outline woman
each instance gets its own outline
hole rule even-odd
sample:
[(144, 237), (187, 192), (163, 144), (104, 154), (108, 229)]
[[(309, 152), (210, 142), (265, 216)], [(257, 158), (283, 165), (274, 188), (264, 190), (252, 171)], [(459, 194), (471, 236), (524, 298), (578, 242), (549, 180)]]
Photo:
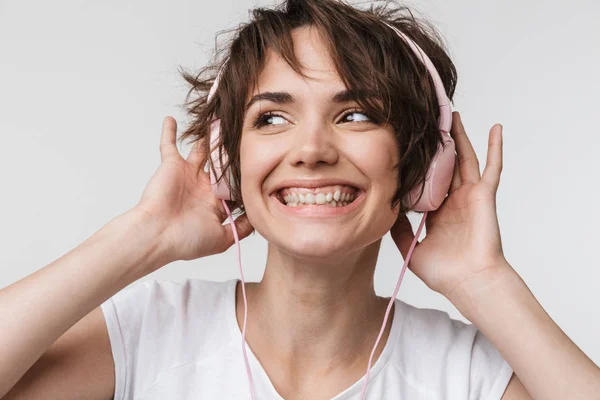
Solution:
[[(372, 358), (371, 353), (389, 302), (374, 293), (373, 278), (381, 237), (390, 231), (405, 260), (414, 236), (405, 214), (412, 209), (405, 196), (421, 183), (440, 139), (437, 104), (428, 73), (408, 47), (381, 22), (386, 20), (411, 36), (435, 63), (451, 99), (456, 82), (455, 69), (433, 33), (398, 8), (361, 11), (333, 0), (286, 1), (276, 10), (256, 9), (252, 22), (240, 28), (222, 59), (195, 76), (185, 74), (199, 98), (187, 103), (194, 120), (180, 139), (193, 138), (196, 142), (186, 161), (177, 153), (175, 120), (164, 119), (160, 148), (162, 164), (147, 186), (138, 205), (116, 218), (68, 254), (0, 292), (0, 312), (12, 320), (0, 334), (0, 394), (3, 398), (228, 399), (250, 398), (265, 399), (360, 399), (366, 370), (372, 360), (367, 399), (537, 399), (592, 398), (600, 392), (600, 371), (550, 319), (503, 255), (495, 208), (495, 196), (502, 167), (501, 125), (491, 128), (486, 164), (482, 174), (457, 112), (450, 131), (457, 145), (458, 160), (447, 199), (427, 220), (427, 237), (414, 249), (409, 268), (431, 288), (447, 297), (474, 325), (451, 320), (445, 312), (415, 308), (397, 299)], [(228, 213), (212, 192), (208, 173), (203, 171), (210, 150), (208, 134), (212, 115), (221, 118), (222, 142), (215, 143), (229, 155), (234, 198), (228, 205), (244, 212), (235, 222), (241, 240), (255, 230), (270, 243), (263, 281), (242, 287), (237, 280), (222, 283), (194, 280), (183, 282), (149, 282), (123, 287), (175, 260), (190, 260), (222, 252), (235, 242), (231, 225), (222, 225)], [(245, 326), (251, 380), (247, 380), (240, 339)], [(221, 67), (224, 74), (214, 100), (208, 100), (208, 91)], [(313, 204), (309, 195), (319, 192), (326, 204)], [(248, 305), (248, 324), (244, 324), (244, 297)]]

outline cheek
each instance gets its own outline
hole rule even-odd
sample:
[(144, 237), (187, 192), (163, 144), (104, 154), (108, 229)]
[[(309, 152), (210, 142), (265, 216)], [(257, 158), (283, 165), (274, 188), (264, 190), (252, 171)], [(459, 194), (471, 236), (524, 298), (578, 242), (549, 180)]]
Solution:
[(241, 187), (245, 208), (251, 213), (255, 203), (262, 200), (264, 181), (280, 161), (281, 158), (279, 149), (271, 143), (267, 143), (264, 139), (257, 135), (248, 134), (242, 136), (240, 147), (240, 165)]
[(399, 159), (399, 154), (397, 142), (392, 132), (377, 132), (367, 138), (353, 141), (352, 145), (347, 154), (352, 156), (351, 162), (358, 167), (369, 181), (370, 198), (368, 208), (368, 229), (371, 237), (377, 239), (386, 234), (394, 224), (399, 211), (399, 205), (391, 209), (391, 203), (398, 187), (398, 171), (397, 166)]
[(396, 140), (392, 132), (387, 131), (377, 131), (359, 138), (353, 138), (353, 140), (348, 142), (348, 149), (347, 153), (351, 158), (351, 162), (358, 167), (369, 180), (373, 191), (378, 195), (392, 196), (397, 188), (397, 178), (398, 172), (396, 166), (399, 160), (399, 156)]
[(396, 193), (398, 181), (398, 172), (397, 165), (399, 161), (399, 156), (396, 139), (392, 137), (393, 138), (385, 138), (388, 140), (383, 140), (379, 143), (380, 147), (377, 151), (378, 157), (377, 157), (375, 174), (380, 177), (383, 185), (388, 189), (386, 192)]

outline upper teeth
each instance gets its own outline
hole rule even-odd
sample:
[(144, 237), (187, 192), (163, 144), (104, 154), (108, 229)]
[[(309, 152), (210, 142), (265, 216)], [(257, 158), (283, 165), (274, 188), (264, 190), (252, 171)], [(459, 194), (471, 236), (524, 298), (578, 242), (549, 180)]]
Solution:
[(317, 204), (319, 205), (328, 204), (335, 207), (345, 206), (356, 198), (356, 194), (345, 193), (338, 189), (333, 192), (303, 193), (294, 192), (292, 188), (292, 192), (282, 197), (287, 205), (290, 206), (296, 206), (300, 204), (305, 204), (310, 205)]

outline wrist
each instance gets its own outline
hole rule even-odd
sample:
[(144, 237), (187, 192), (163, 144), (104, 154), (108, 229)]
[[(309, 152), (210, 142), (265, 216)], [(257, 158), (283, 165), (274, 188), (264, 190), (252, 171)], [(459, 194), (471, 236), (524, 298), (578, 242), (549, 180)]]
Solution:
[(126, 237), (124, 244), (134, 251), (137, 256), (135, 261), (138, 266), (132, 266), (144, 275), (148, 274), (174, 261), (171, 256), (172, 252), (168, 243), (164, 238), (164, 227), (157, 222), (154, 217), (141, 208), (133, 207), (110, 222), (116, 230), (120, 230), (125, 233), (124, 237)]
[(451, 303), (460, 311), (463, 316), (471, 321), (473, 321), (477, 306), (483, 297), (492, 295), (498, 287), (507, 284), (512, 284), (515, 277), (520, 278), (516, 272), (508, 262), (503, 262), (489, 267), (466, 279), (446, 296)]

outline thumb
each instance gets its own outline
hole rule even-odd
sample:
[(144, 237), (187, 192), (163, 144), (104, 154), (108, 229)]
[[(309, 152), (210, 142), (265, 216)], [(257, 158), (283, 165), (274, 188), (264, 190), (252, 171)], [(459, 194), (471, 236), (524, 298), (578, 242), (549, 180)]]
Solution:
[(161, 156), (161, 162), (164, 162), (167, 158), (172, 157), (179, 156), (179, 152), (177, 149), (176, 144), (177, 124), (174, 118), (170, 116), (168, 116), (163, 119), (162, 129), (159, 148)]
[[(407, 217), (405, 213), (400, 213), (395, 223), (392, 227), (390, 231), (391, 236), (396, 245), (400, 251), (404, 259), (406, 259), (411, 246), (414, 239), (414, 235), (411, 224)], [(419, 245), (419, 242), (417, 241), (415, 248)]]

